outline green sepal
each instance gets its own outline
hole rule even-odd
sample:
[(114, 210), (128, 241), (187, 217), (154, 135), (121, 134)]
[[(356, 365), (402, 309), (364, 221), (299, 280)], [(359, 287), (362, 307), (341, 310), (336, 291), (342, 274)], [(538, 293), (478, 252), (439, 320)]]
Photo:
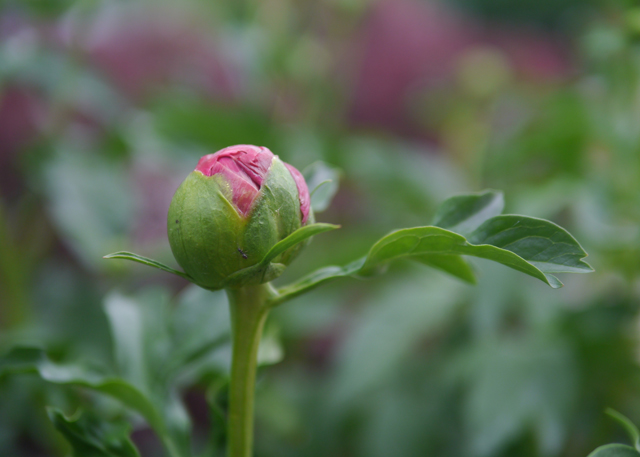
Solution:
[[(301, 250), (308, 236), (286, 245), (279, 244), (301, 228), (302, 217), (297, 186), (290, 172), (279, 158), (274, 157), (268, 173), (248, 214), (239, 214), (237, 208), (232, 204), (233, 196), (230, 184), (223, 175), (206, 176), (197, 171), (191, 173), (175, 193), (169, 210), (168, 221), (169, 239), (174, 256), (193, 282), (209, 290), (259, 284), (277, 278)], [(313, 226), (314, 216), (310, 211), (307, 226)], [(269, 254), (269, 262), (264, 260)]]
[(174, 269), (165, 265), (160, 262), (134, 253), (126, 251), (120, 251), (103, 256), (104, 259), (121, 259), (130, 260), (136, 262), (159, 269), (163, 271), (171, 273), (193, 282), (193, 279), (187, 274)]
[(300, 228), (272, 247), (258, 264), (239, 271), (227, 278), (225, 287), (239, 287), (243, 285), (251, 284), (252, 279), (257, 284), (270, 281), (278, 277), (285, 269), (286, 265), (272, 261), (285, 252), (302, 243), (314, 235), (339, 228), (341, 226), (330, 224), (322, 223), (310, 224)]
[(242, 238), (247, 220), (239, 215), (231, 202), (231, 190), (224, 177), (217, 175), (208, 177), (194, 170), (185, 180), (175, 193), (169, 208), (167, 221), (168, 235), (171, 249), (178, 263), (191, 278), (193, 282), (204, 288), (214, 290), (222, 288), (226, 277), (251, 264), (251, 259), (245, 259), (239, 250), (249, 252)]
[(260, 263), (264, 265), (270, 262), (289, 249), (315, 235), (340, 228), (339, 225), (324, 223), (314, 223), (316, 224), (307, 225), (298, 229), (272, 247), (267, 253)]
[[(271, 281), (281, 275), (287, 266), (283, 264), (271, 261), (287, 250), (292, 248), (313, 236), (327, 231), (334, 230), (341, 227), (338, 225), (323, 223), (317, 223), (302, 227), (272, 247), (258, 264), (241, 270), (229, 276), (224, 283), (224, 287), (238, 287), (249, 284), (258, 284)], [(122, 259), (129, 260), (153, 267), (171, 273), (175, 274), (195, 283), (194, 279), (185, 273), (178, 271), (159, 262), (134, 253), (123, 251), (105, 255), (103, 258), (108, 259)]]
[[(270, 250), (279, 242), (301, 228), (301, 213), (297, 187), (290, 172), (278, 157), (274, 157), (267, 179), (263, 184), (246, 228), (243, 248), (249, 258), (249, 263), (244, 263), (241, 267), (247, 267), (261, 262)], [(279, 257), (275, 258), (275, 262), (287, 265), (298, 255), (301, 249), (291, 249), (285, 252), (281, 251)], [(242, 268), (237, 268), (236, 272)]]
[(227, 288), (236, 288), (248, 285), (257, 285), (275, 279), (283, 273), (287, 266), (279, 263), (271, 263), (266, 265), (258, 264), (239, 271), (230, 276), (226, 279), (224, 287)]
[(121, 251), (103, 257), (107, 259), (115, 258), (130, 260), (160, 269), (180, 276), (206, 289), (215, 290), (230, 287), (234, 288), (267, 282), (279, 277), (311, 236), (339, 227), (331, 224), (314, 224), (313, 212), (309, 214), (308, 224), (302, 228), (298, 191), (290, 172), (276, 156), (250, 215), (241, 217), (230, 202), (232, 195), (228, 183), (219, 175), (208, 177), (199, 172), (192, 172), (175, 193), (168, 215), (168, 232), (172, 250), (179, 264), (185, 269), (185, 274), (159, 262), (130, 252)]

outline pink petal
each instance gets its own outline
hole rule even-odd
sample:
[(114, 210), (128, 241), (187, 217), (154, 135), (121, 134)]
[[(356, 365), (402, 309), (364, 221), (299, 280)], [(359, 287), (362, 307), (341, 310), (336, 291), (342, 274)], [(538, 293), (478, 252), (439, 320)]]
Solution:
[(206, 155), (201, 158), (195, 170), (202, 173), (206, 176), (212, 176), (216, 174), (221, 174), (225, 177), (231, 188), (234, 203), (241, 214), (245, 216), (249, 213), (269, 170), (274, 156), (268, 148), (249, 145), (236, 145), (221, 150), (213, 154)]
[(301, 173), (297, 169), (291, 165), (285, 163), (285, 165), (290, 172), (295, 182), (298, 189), (299, 198), (300, 202), (300, 207), (302, 215), (302, 224), (304, 225), (307, 221), (310, 209), (310, 196), (308, 188), (305, 180)]

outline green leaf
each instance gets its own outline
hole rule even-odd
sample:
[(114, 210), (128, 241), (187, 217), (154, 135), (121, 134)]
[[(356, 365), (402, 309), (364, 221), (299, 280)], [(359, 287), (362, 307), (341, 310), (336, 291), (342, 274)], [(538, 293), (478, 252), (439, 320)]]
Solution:
[(225, 455), (227, 422), (227, 416), (224, 405), (226, 401), (227, 395), (228, 380), (217, 379), (217, 381), (209, 384), (206, 393), (206, 399), (210, 409), (211, 424), (208, 443), (205, 451), (201, 454), (203, 457), (208, 456), (221, 457)]
[(39, 376), (44, 380), (56, 384), (80, 386), (108, 395), (119, 400), (126, 406), (138, 412), (146, 419), (150, 426), (163, 436), (165, 431), (163, 419), (151, 401), (139, 390), (129, 383), (119, 378), (107, 377), (97, 372), (78, 365), (68, 365), (55, 363), (49, 359), (41, 348), (20, 346), (14, 348), (7, 354), (0, 358), (0, 378), (10, 374), (23, 373), (32, 373)]
[(516, 215), (504, 215), (494, 217), (488, 220), (475, 230), (469, 237), (469, 243), (474, 244), (488, 244), (514, 253), (546, 273), (579, 273), (592, 272), (593, 270), (587, 263), (582, 260), (587, 254), (574, 237), (561, 227), (547, 220)]
[(179, 341), (175, 341), (172, 334), (173, 310), (171, 305), (169, 292), (163, 288), (152, 287), (133, 296), (127, 296), (117, 293), (111, 293), (105, 298), (104, 306), (111, 328), (115, 359), (118, 367), (118, 373), (127, 381), (136, 387), (153, 402), (158, 411), (162, 414), (165, 429), (172, 444), (181, 450), (181, 455), (187, 455), (189, 451), (188, 438), (191, 426), (190, 421), (182, 403), (175, 394), (172, 373), (166, 371), (176, 359), (177, 349), (181, 346)]
[(625, 429), (629, 435), (636, 449), (640, 452), (640, 432), (634, 423), (628, 418), (622, 414), (611, 408), (609, 408), (604, 412), (611, 417), (621, 424)]
[(280, 339), (276, 327), (267, 327), (261, 339), (257, 356), (258, 362), (258, 366), (264, 366), (276, 364), (280, 362), (284, 359), (284, 349)]
[(305, 293), (315, 288), (328, 281), (335, 279), (355, 275), (360, 269), (366, 260), (366, 256), (345, 266), (330, 266), (319, 269), (302, 278), (295, 283), (278, 289), (278, 296), (270, 300), (267, 304), (272, 307), (276, 306)]
[(130, 426), (123, 422), (99, 422), (90, 418), (85, 414), (76, 414), (72, 417), (66, 417), (59, 409), (48, 407), (47, 412), (50, 419), (55, 427), (66, 439), (72, 447), (75, 457), (139, 457), (140, 454), (129, 438)]
[(502, 192), (490, 190), (487, 190), (482, 192), (451, 197), (440, 204), (432, 221), (432, 225), (443, 228), (465, 235), (473, 231), (488, 219), (501, 214), (504, 207), (504, 198)]
[(462, 407), (462, 417), (467, 429), (469, 455), (488, 456), (500, 455), (505, 444), (534, 429), (536, 446), (540, 456), (558, 455), (565, 438), (565, 433), (561, 425), (570, 412), (577, 398), (577, 369), (571, 347), (560, 338), (518, 335), (476, 342), (461, 359), (460, 373), (468, 387)]
[(334, 362), (333, 381), (330, 385), (331, 397), (330, 404), (338, 405), (364, 399), (368, 405), (372, 392), (380, 393), (380, 388), (396, 374), (409, 355), (420, 343), (433, 335), (456, 314), (464, 292), (453, 279), (445, 280), (433, 276), (425, 279), (419, 271), (415, 271), (372, 286), (359, 316), (355, 319), (346, 335)]
[(230, 347), (231, 333), (229, 310), (226, 293), (222, 291), (210, 292), (195, 285), (191, 285), (182, 292), (171, 316), (172, 336), (172, 343), (171, 356), (163, 364), (163, 376), (175, 376), (180, 378), (180, 384), (191, 384), (197, 381), (193, 376), (197, 376), (197, 372), (193, 371), (194, 366), (206, 365), (210, 358), (220, 356), (220, 352), (226, 353)]
[(35, 374), (45, 381), (57, 384), (84, 387), (109, 396), (121, 401), (123, 405), (141, 414), (155, 431), (166, 446), (171, 457), (182, 457), (187, 455), (180, 450), (171, 435), (162, 415), (151, 400), (137, 388), (125, 380), (114, 377), (109, 377), (97, 372), (78, 365), (59, 364), (50, 360), (41, 348), (31, 347), (15, 347), (7, 354), (0, 358), (0, 379), (10, 374), (29, 373)]
[(174, 269), (165, 265), (160, 262), (141, 256), (137, 254), (125, 251), (120, 251), (103, 256), (104, 259), (124, 259), (129, 260), (143, 264), (149, 266), (177, 275), (186, 279), (192, 281), (191, 277), (185, 273)]
[(118, 367), (118, 373), (142, 391), (149, 391), (149, 376), (147, 363), (145, 355), (144, 341), (143, 316), (140, 308), (135, 301), (117, 293), (111, 293), (105, 298), (103, 306), (110, 325), (115, 359)]
[(64, 147), (53, 155), (49, 164), (43, 168), (42, 191), (47, 197), (47, 208), (56, 227), (56, 231), (62, 235), (77, 258), (94, 269), (97, 265), (101, 255), (117, 243), (133, 229), (132, 225), (135, 220), (135, 206), (131, 197), (133, 190), (132, 183), (127, 180), (128, 172), (125, 163), (107, 159), (106, 154), (97, 154), (89, 155), (80, 149)]
[(250, 267), (241, 270), (229, 276), (226, 281), (226, 285), (242, 284), (248, 278), (259, 276), (262, 271), (262, 282), (267, 282), (279, 276), (286, 267), (284, 264), (270, 262), (285, 251), (313, 236), (320, 233), (340, 228), (340, 226), (331, 224), (321, 223), (317, 223), (302, 227), (295, 231), (284, 239), (274, 245), (260, 262)]
[(299, 228), (284, 239), (274, 245), (267, 253), (260, 263), (261, 265), (266, 266), (276, 257), (287, 250), (305, 240), (317, 234), (341, 228), (337, 225), (324, 223), (315, 223)]
[(152, 110), (154, 114), (154, 128), (165, 138), (182, 143), (194, 144), (200, 147), (214, 151), (225, 145), (244, 144), (273, 144), (272, 133), (272, 125), (265, 113), (255, 108), (240, 104), (235, 106), (223, 106), (210, 103), (200, 97), (183, 94), (176, 96), (164, 93), (154, 104)]
[(629, 446), (620, 444), (610, 444), (599, 447), (587, 457), (639, 457), (640, 453), (633, 448)]
[(323, 162), (319, 161), (313, 163), (304, 169), (302, 172), (309, 189), (311, 197), (311, 205), (315, 213), (319, 213), (327, 209), (338, 190), (340, 174), (340, 170), (330, 166)]
[(471, 233), (468, 240), (461, 235), (436, 227), (422, 227), (399, 230), (384, 237), (373, 246), (360, 273), (366, 273), (381, 263), (398, 258), (427, 254), (448, 254), (469, 255), (495, 261), (537, 278), (554, 288), (562, 287), (562, 283), (550, 273), (567, 272), (592, 272), (591, 267), (581, 260), (587, 255), (574, 238), (562, 228), (548, 221), (516, 215), (492, 217)]
[(476, 284), (477, 281), (474, 270), (467, 260), (458, 255), (442, 254), (428, 254), (420, 256), (416, 256), (413, 260), (431, 267), (448, 273), (470, 284)]
[(345, 267), (332, 266), (323, 268), (278, 291), (280, 295), (272, 301), (273, 305), (282, 303), (309, 290), (329, 280), (346, 276), (367, 276), (378, 272), (387, 262), (402, 258), (418, 261), (440, 269), (469, 282), (475, 281), (470, 265), (454, 256), (466, 255), (492, 260), (541, 280), (553, 288), (558, 288), (563, 285), (552, 273), (566, 272), (583, 273), (594, 271), (582, 260), (587, 254), (573, 237), (562, 228), (549, 221), (517, 215), (491, 217), (470, 233), (468, 239), (460, 234), (438, 227), (430, 226), (397, 230), (387, 235), (374, 244), (362, 263), (357, 261)]

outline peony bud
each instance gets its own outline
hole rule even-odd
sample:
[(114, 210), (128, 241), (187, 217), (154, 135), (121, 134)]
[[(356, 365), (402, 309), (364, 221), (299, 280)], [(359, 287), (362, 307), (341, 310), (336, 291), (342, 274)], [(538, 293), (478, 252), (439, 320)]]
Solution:
[(290, 165), (284, 163), (267, 148), (248, 145), (236, 145), (202, 157), (197, 166), (177, 190), (170, 205), (168, 216), (168, 232), (170, 245), (176, 259), (185, 272), (200, 286), (212, 290), (267, 282), (277, 277), (299, 252), (301, 245), (297, 245), (276, 257), (273, 262), (281, 267), (262, 270), (248, 277), (243, 276), (239, 283), (232, 275), (261, 261), (270, 248), (307, 223), (313, 221), (308, 188), (300, 172)]

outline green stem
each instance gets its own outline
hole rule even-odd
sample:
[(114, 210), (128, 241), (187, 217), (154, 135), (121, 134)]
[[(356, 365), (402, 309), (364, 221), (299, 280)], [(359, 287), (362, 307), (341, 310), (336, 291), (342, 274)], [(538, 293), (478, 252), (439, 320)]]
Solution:
[(231, 314), (233, 346), (231, 376), (229, 391), (228, 435), (228, 457), (252, 457), (253, 439), (254, 405), (255, 385), (257, 366), (257, 356), (263, 328), (269, 311), (266, 303), (274, 294), (274, 290), (270, 284), (234, 289), (227, 289)]

